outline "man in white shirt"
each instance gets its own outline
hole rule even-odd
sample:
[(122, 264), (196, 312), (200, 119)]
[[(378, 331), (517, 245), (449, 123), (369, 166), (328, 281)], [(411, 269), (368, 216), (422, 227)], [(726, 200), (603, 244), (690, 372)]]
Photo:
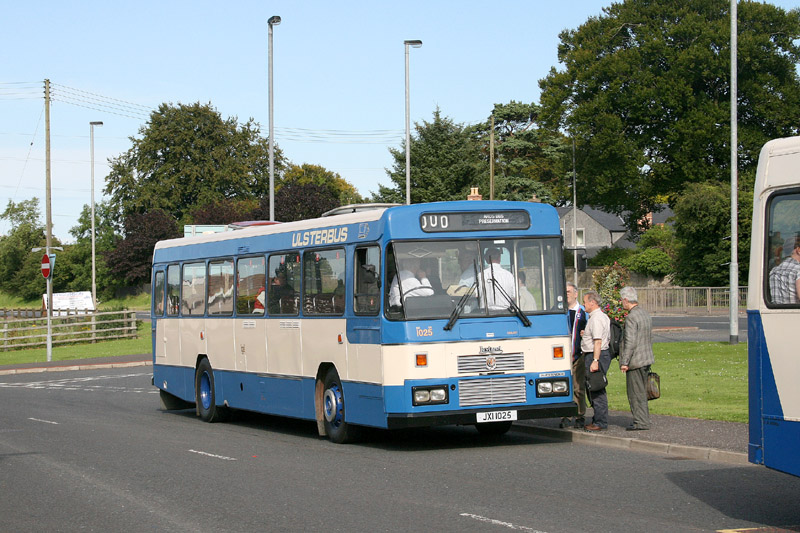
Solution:
[[(516, 281), (512, 273), (500, 266), (501, 252), (498, 248), (490, 248), (486, 253), (485, 259), (488, 264), (484, 268), (483, 276), (486, 293), (486, 302), (489, 310), (507, 310), (510, 304), (508, 297), (513, 301), (516, 295)], [(503, 295), (503, 290), (508, 296)]]
[(394, 278), (390, 286), (389, 297), (389, 302), (391, 306), (401, 306), (401, 287), (402, 289), (402, 301), (409, 297), (432, 296), (434, 292), (430, 282), (427, 277), (425, 272), (420, 269), (420, 261), (416, 258), (410, 258), (402, 260), (402, 268)]
[[(585, 361), (586, 375), (588, 376), (590, 372), (602, 372), (607, 374), (611, 359), (609, 350), (610, 332), (610, 320), (601, 309), (602, 301), (598, 293), (594, 291), (588, 291), (583, 297), (585, 310), (588, 314), (588, 321), (581, 337), (581, 347)], [(588, 431), (599, 431), (606, 430), (608, 426), (608, 402), (605, 388), (599, 391), (590, 391), (589, 395), (594, 412), (592, 423), (584, 427)]]

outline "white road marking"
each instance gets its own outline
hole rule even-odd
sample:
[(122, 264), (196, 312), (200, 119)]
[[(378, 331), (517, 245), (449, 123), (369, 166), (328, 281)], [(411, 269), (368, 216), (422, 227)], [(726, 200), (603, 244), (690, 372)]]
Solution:
[(524, 531), (532, 533), (545, 533), (545, 532), (531, 528), (507, 522), (469, 513), (461, 513), (460, 516), (470, 518), (482, 522), (508, 528), (508, 529)]
[[(0, 388), (20, 388), (35, 389), (58, 390), (92, 392), (111, 392), (142, 393), (157, 394), (158, 390), (151, 387), (129, 387), (107, 384), (108, 380), (115, 379), (146, 376), (150, 376), (153, 374), (149, 373), (140, 373), (120, 375), (116, 376), (110, 375), (87, 377), (80, 377), (63, 379), (18, 383), (7, 383), (0, 382)], [(106, 381), (102, 384), (95, 384), (92, 382), (101, 382)]]
[(213, 454), (206, 452), (189, 449), (189, 452), (214, 458), (223, 460), (232, 461), (236, 461), (237, 459), (229, 457)]
[(32, 421), (40, 422), (49, 424), (58, 425), (60, 424), (57, 422), (45, 420), (34, 418), (29, 417), (28, 419)]

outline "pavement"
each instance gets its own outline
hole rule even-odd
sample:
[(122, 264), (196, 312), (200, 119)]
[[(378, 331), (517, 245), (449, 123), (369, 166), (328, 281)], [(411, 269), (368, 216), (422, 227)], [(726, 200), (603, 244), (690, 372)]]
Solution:
[[(747, 423), (724, 422), (651, 414), (651, 429), (646, 431), (625, 431), (631, 420), (631, 413), (623, 411), (609, 411), (609, 429), (599, 432), (590, 432), (580, 429), (569, 428), (563, 429), (559, 427), (560, 419), (542, 419), (516, 421), (511, 430), (549, 438), (578, 443), (628, 449), (635, 451), (661, 455), (671, 459), (696, 459), (740, 465), (749, 465), (747, 454), (749, 436)], [(4, 365), (0, 365), (0, 377), (7, 375), (146, 366), (152, 366), (152, 355), (140, 354), (88, 359)], [(586, 420), (591, 422), (592, 408), (587, 408)]]

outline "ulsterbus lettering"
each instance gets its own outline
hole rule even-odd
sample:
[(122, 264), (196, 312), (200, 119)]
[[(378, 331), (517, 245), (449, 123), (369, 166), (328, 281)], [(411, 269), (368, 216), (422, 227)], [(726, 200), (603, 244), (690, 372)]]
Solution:
[(338, 228), (332, 228), (321, 230), (306, 231), (296, 232), (292, 234), (292, 246), (297, 247), (314, 245), (340, 243), (347, 241), (348, 231), (348, 227), (340, 227)]

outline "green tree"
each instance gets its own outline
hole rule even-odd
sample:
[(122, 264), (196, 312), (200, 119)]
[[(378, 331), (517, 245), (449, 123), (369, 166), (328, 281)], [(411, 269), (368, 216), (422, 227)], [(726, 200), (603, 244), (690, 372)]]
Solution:
[[(463, 125), (454, 123), (451, 119), (442, 116), (438, 107), (434, 112), (432, 122), (423, 121), (421, 125), (416, 123), (411, 141), (411, 203), (418, 203), (466, 199), (471, 187), (480, 186), (484, 196), (488, 198), (488, 164), (480, 158), (480, 144)], [(393, 169), (386, 172), (394, 186), (388, 187), (379, 184), (379, 193), (373, 193), (373, 201), (405, 203), (406, 179), (405, 151), (404, 146), (398, 149), (392, 148), (388, 149), (394, 159)]]
[[(336, 192), (325, 186), (312, 183), (302, 184), (292, 181), (283, 185), (275, 194), (275, 219), (282, 222), (288, 222), (319, 217), (323, 213), (341, 205)], [(261, 203), (260, 214), (257, 218), (267, 220), (269, 207), (267, 198), (263, 198)]]
[(672, 226), (652, 226), (640, 236), (636, 244), (636, 250), (631, 254), (620, 261), (622, 265), (633, 271), (641, 274), (659, 278), (675, 273), (678, 244)]
[(237, 200), (239, 199), (220, 199), (199, 206), (193, 209), (191, 213), (191, 219), (194, 224), (229, 224), (233, 222), (244, 221), (258, 218), (254, 213), (260, 203), (254, 199)]
[[(541, 201), (552, 202), (556, 196), (567, 197), (571, 192), (571, 187), (564, 187), (567, 174), (568, 150), (567, 142), (563, 135), (548, 129), (542, 129), (539, 124), (540, 107), (533, 103), (528, 104), (512, 101), (507, 104), (495, 104), (491, 115), (494, 119), (495, 149), (495, 198), (508, 200), (529, 201), (535, 195)], [(491, 120), (470, 128), (480, 139), (483, 152), (488, 162), (490, 147), (489, 133), (491, 128)], [(489, 197), (487, 189), (483, 197)]]
[[(235, 118), (223, 119), (219, 113), (209, 105), (194, 104), (162, 105), (152, 113), (146, 127), (139, 129), (141, 138), (131, 138), (132, 148), (110, 161), (111, 170), (108, 176), (105, 191), (116, 210), (115, 220), (119, 224), (132, 214), (143, 214), (156, 209), (162, 209), (173, 214), (182, 223), (191, 223), (190, 214), (195, 207), (230, 198), (256, 199), (269, 193), (268, 140), (260, 136), (259, 126), (252, 119), (240, 126)], [(279, 174), (285, 165), (281, 151), (276, 149), (276, 168)]]
[(329, 190), (331, 195), (335, 197), (340, 205), (362, 203), (363, 199), (354, 186), (338, 174), (318, 165), (305, 163), (301, 165), (289, 164), (283, 173), (280, 180), (276, 185), (276, 194), (282, 186), (289, 184), (303, 185), (310, 184), (321, 186)]
[[(554, 69), (540, 82), (542, 115), (549, 126), (570, 132), (577, 140), (578, 203), (603, 206), (619, 214), (629, 210), (628, 226), (635, 230), (639, 219), (659, 204), (659, 194), (674, 205), (688, 183), (722, 183), (730, 177), (729, 144), (730, 3), (726, 0), (698, 0), (691, 2), (658, 2), (650, 0), (626, 0), (604, 8), (601, 16), (591, 18), (577, 29), (562, 31), (558, 55), (563, 70)], [(800, 115), (800, 80), (795, 66), (800, 60), (800, 9), (790, 11), (753, 1), (739, 2), (739, 41), (738, 56), (740, 168), (743, 182), (752, 181), (759, 149), (767, 139), (794, 134), (798, 131), (796, 117)]]
[[(70, 233), (76, 240), (75, 244), (68, 247), (58, 257), (58, 275), (54, 278), (55, 290), (60, 291), (91, 291), (91, 213), (89, 205), (85, 205), (79, 217), (77, 225), (70, 229)], [(106, 263), (106, 253), (115, 249), (121, 238), (113, 222), (113, 210), (107, 201), (95, 205), (95, 254), (97, 295), (99, 302), (113, 298), (117, 289), (124, 286), (121, 279), (112, 275)]]
[[(728, 185), (707, 184), (690, 184), (675, 206), (676, 221), (675, 232), (680, 245), (678, 249), (676, 281), (681, 285), (694, 286), (727, 286), (729, 282), (729, 265), (731, 256), (730, 225), (730, 194)], [(738, 241), (739, 283), (746, 283), (749, 270), (750, 229), (751, 224), (753, 196), (751, 192), (740, 190), (738, 212)]]
[[(38, 299), (46, 290), (45, 281), (41, 275), (40, 264), (43, 253), (32, 253), (32, 248), (45, 246), (45, 229), (40, 220), (39, 201), (36, 197), (16, 203), (10, 200), (0, 218), (10, 222), (12, 229), (8, 235), (0, 237), (0, 291), (28, 300)], [(57, 246), (58, 242), (54, 240), (52, 245)]]

